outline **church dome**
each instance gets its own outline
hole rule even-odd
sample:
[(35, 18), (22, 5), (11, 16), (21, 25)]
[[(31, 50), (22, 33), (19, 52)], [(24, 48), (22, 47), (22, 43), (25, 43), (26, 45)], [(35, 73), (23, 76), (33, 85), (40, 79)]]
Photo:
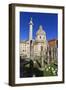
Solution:
[(38, 30), (36, 34), (37, 35), (44, 35), (45, 33), (41, 25), (40, 25)]

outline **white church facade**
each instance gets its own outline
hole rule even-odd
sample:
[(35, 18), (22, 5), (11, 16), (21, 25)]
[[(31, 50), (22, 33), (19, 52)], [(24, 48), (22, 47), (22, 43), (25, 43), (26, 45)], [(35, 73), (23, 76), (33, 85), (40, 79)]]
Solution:
[(46, 60), (47, 60), (48, 64), (50, 60), (50, 57), (53, 61), (54, 60), (56, 59), (57, 61), (57, 51), (58, 53), (57, 48), (57, 40), (55, 40), (47, 41), (46, 36), (46, 35), (45, 31), (44, 31), (42, 26), (40, 25), (36, 33), (36, 36), (34, 40), (33, 37), (33, 24), (32, 17), (29, 23), (29, 40), (24, 41), (20, 41), (20, 54), (21, 58), (30, 58), (34, 60), (35, 59), (42, 57)]

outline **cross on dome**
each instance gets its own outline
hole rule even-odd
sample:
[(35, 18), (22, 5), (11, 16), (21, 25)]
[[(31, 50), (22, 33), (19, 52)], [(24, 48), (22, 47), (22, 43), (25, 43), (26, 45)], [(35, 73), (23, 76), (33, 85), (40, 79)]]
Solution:
[(39, 29), (43, 30), (42, 25), (41, 26), (40, 24)]
[(37, 35), (41, 35), (39, 34), (44, 35), (45, 33), (42, 26), (43, 25), (40, 25), (38, 30), (36, 34)]

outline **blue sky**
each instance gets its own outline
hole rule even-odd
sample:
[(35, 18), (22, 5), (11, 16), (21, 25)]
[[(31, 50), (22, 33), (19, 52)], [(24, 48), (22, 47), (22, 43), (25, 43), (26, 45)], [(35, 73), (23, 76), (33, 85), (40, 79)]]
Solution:
[(47, 40), (56, 39), (58, 38), (58, 15), (57, 14), (49, 13), (41, 13), (27, 12), (20, 12), (20, 41), (29, 39), (29, 25), (30, 19), (32, 16), (33, 24), (34, 24), (33, 27), (33, 39), (35, 39), (36, 35), (36, 33), (40, 25), (44, 26), (43, 27), (43, 29), (46, 33)]

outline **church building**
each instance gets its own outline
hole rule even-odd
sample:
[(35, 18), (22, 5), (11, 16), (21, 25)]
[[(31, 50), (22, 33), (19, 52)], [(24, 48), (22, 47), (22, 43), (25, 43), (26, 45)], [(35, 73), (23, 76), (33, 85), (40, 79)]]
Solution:
[(32, 17), (29, 23), (29, 40), (24, 41), (20, 41), (20, 57), (23, 58), (29, 59), (30, 57), (33, 61), (34, 60), (38, 58), (43, 57), (43, 61), (44, 60), (48, 63), (52, 62), (53, 60), (57, 61), (57, 57), (58, 51), (57, 50), (58, 46), (57, 48), (58, 44), (57, 42), (59, 42), (55, 39), (48, 41), (47, 42), (46, 33), (43, 29), (42, 25), (40, 25), (36, 33), (36, 36), (34, 40), (33, 37), (33, 24)]

